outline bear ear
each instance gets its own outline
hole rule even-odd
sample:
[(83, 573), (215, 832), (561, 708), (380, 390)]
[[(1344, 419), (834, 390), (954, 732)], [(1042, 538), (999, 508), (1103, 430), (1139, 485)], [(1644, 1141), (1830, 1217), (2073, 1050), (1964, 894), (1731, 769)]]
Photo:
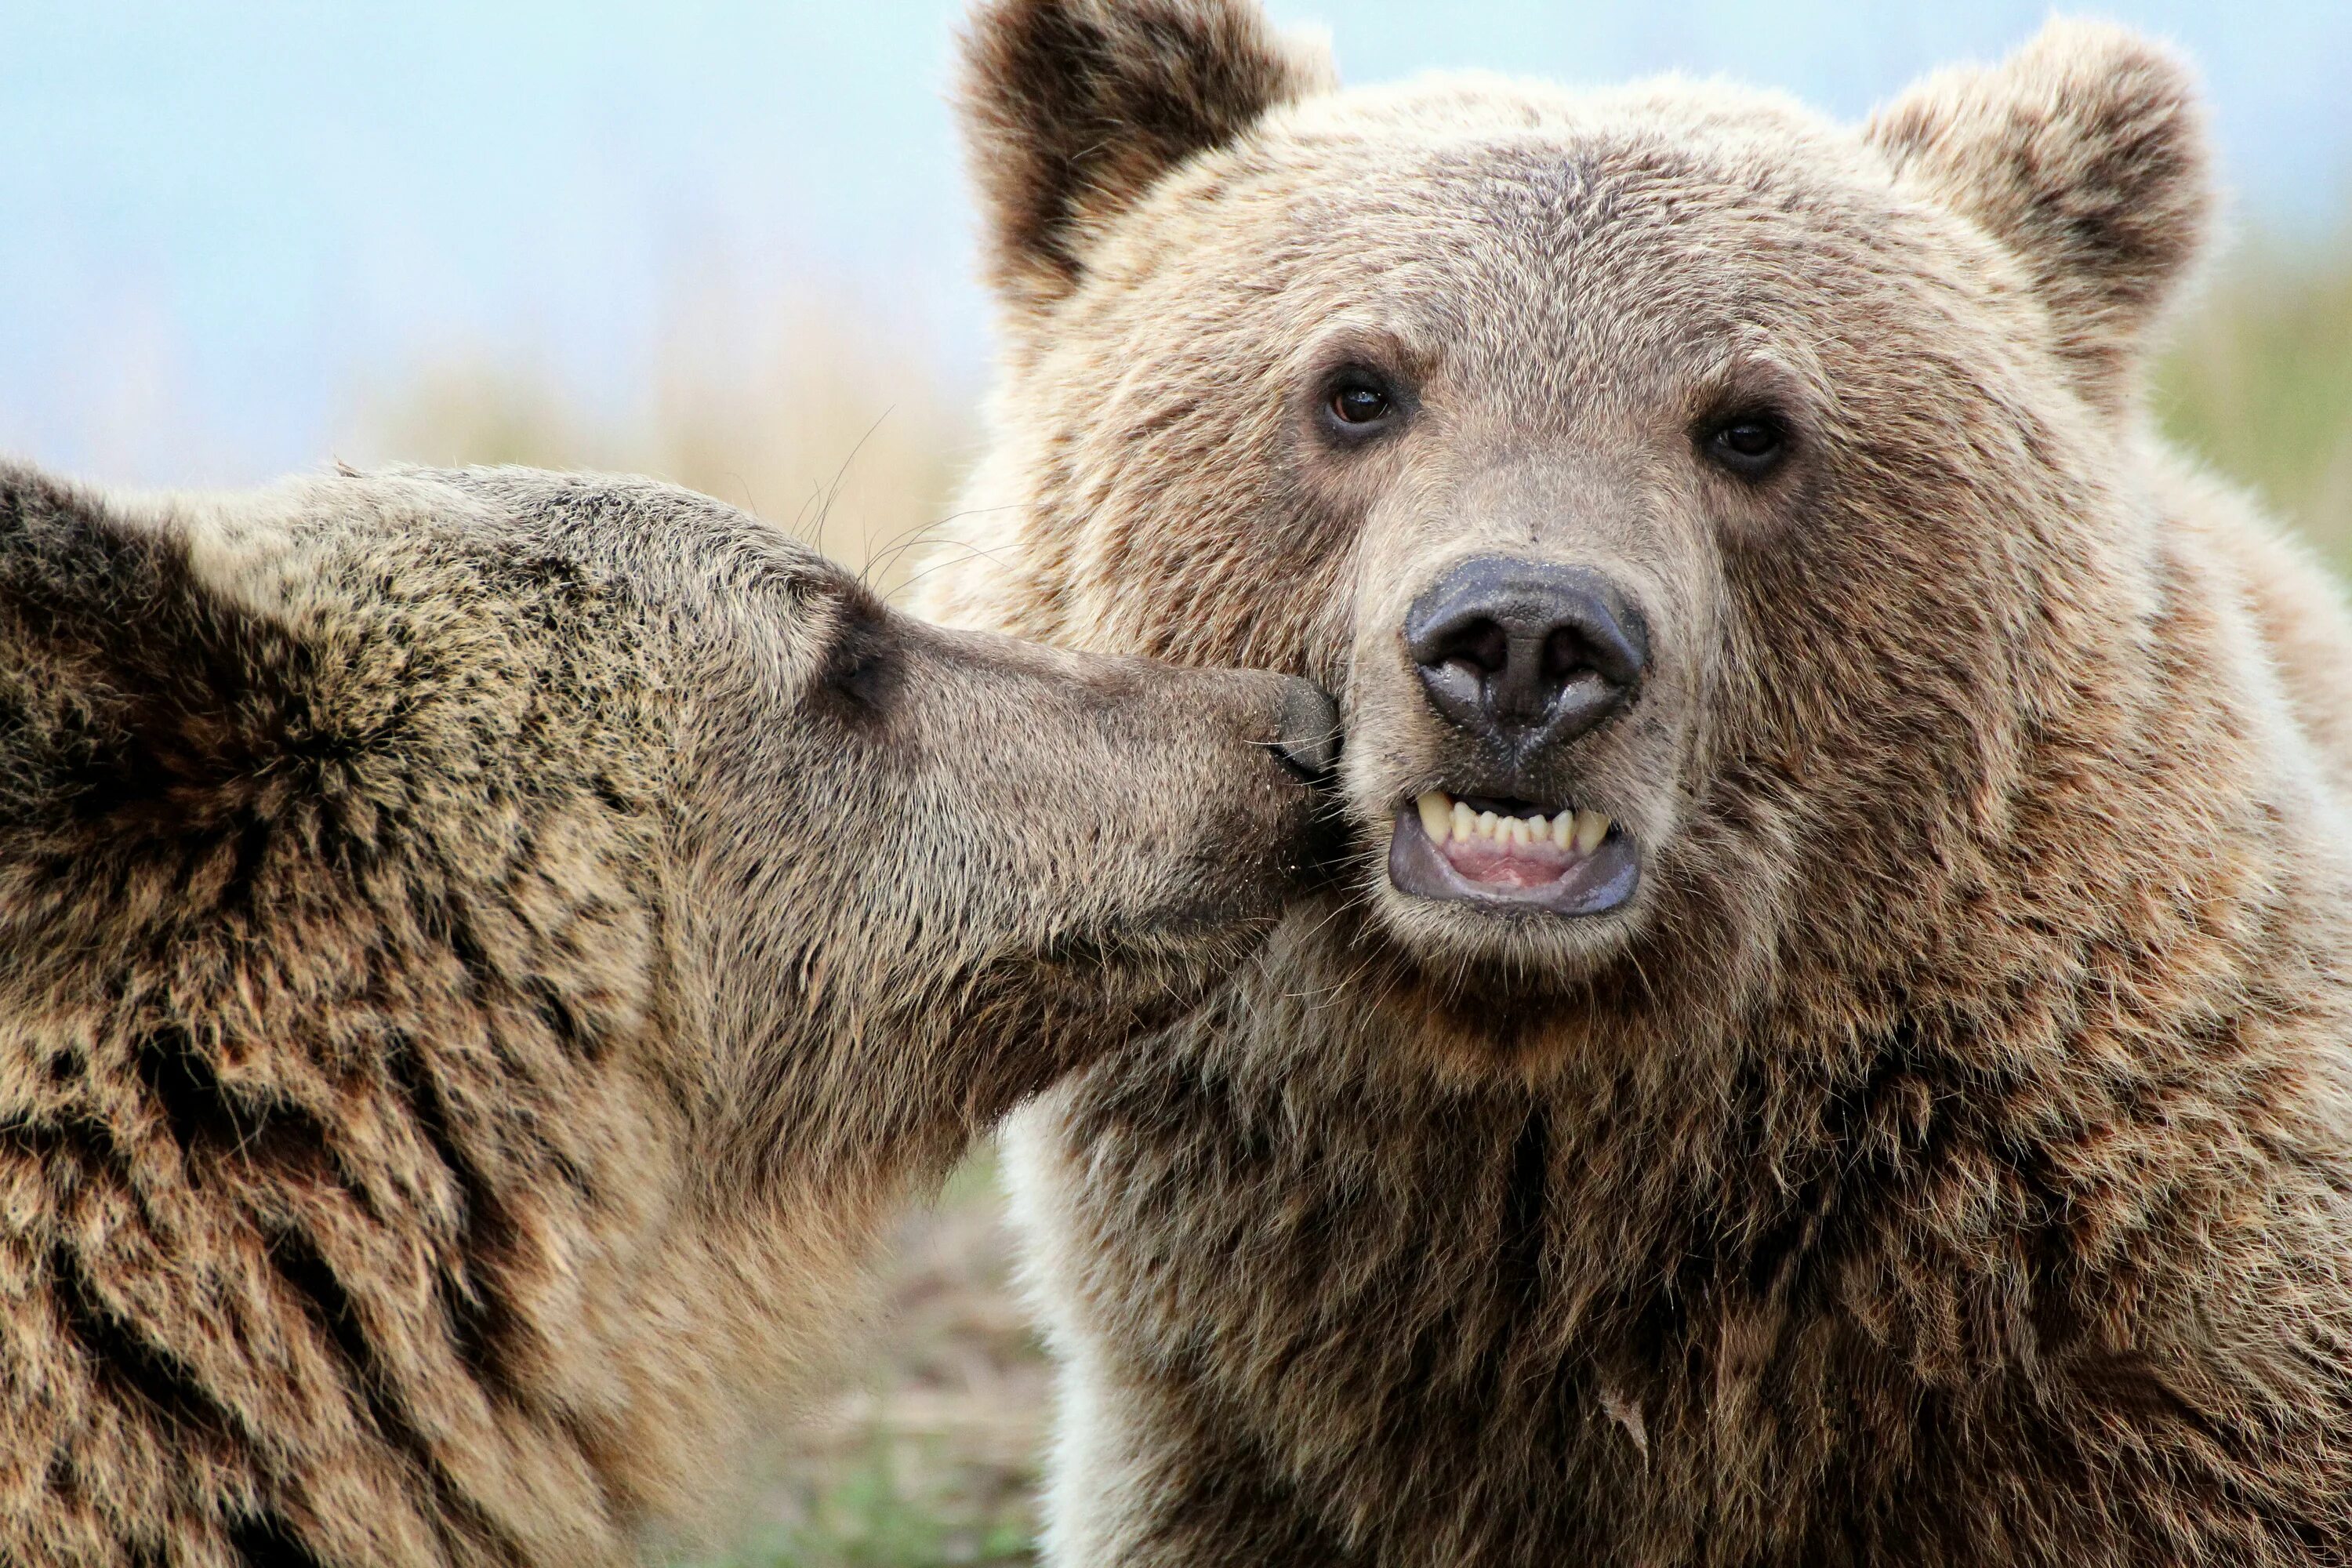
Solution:
[(283, 635), (254, 622), (204, 586), (184, 535), (158, 521), (160, 502), (121, 503), (24, 467), (0, 462), (0, 818), (19, 828), (110, 821), (135, 832), (178, 831), (223, 817), (246, 781), (268, 774), (282, 745), (265, 647), (290, 660)]
[(2210, 223), (2213, 196), (2205, 127), (2193, 73), (2178, 56), (2144, 37), (2111, 25), (2059, 19), (1998, 68), (1951, 70), (1927, 79), (1874, 117), (1867, 134), (1904, 179), (1979, 224), (2021, 259), (2049, 310), (2062, 355), (2075, 367), (2079, 387), (2094, 404), (2114, 412), (2132, 401), (2142, 342), (2201, 247)]
[(1237, 139), (1270, 109), (1334, 85), (1328, 50), (1283, 39), (1250, 0), (987, 0), (975, 9), (964, 44), (959, 98), (968, 157), (988, 212), (990, 281), (1015, 309), (1046, 309), (1073, 289), (1094, 236), (1188, 157)]

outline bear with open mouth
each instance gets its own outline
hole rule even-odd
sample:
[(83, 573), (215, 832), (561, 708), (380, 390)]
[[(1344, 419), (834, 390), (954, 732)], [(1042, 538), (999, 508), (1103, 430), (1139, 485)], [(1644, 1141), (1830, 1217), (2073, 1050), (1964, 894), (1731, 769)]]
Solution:
[(1588, 93), (1480, 75), (1342, 91), (1321, 48), (1278, 36), (1247, 0), (991, 0), (971, 19), (961, 99), (1005, 342), (995, 436), (927, 604), (940, 616), (1083, 647), (1294, 670), (1341, 695), (1352, 870), (1188, 1023), (1088, 1068), (1019, 1118), (1010, 1164), (1063, 1375), (1048, 1554), (1060, 1564), (2290, 1563), (2352, 1561), (2352, 624), (2321, 569), (2241, 499), (2161, 446), (2140, 405), (2148, 345), (2210, 226), (2210, 160), (2188, 68), (2128, 31), (2059, 21), (2002, 65), (1930, 77), (1856, 128), (1766, 93), (1675, 79)]

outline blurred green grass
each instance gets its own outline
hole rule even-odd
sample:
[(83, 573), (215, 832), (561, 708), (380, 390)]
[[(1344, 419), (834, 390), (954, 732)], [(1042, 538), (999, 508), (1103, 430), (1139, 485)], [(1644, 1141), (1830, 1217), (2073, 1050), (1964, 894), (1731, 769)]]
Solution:
[[(518, 366), (460, 361), (422, 367), (364, 400), (351, 455), (438, 462), (517, 462), (649, 472), (715, 494), (796, 529), (889, 588), (902, 582), (928, 526), (945, 517), (973, 437), (971, 389), (941, 383), (923, 345), (895, 336), (885, 322), (842, 301), (799, 293), (760, 306), (702, 300), (685, 311), (660, 374), (633, 411), (620, 419), (588, 415), (557, 380)], [(1016, 1300), (992, 1163), (984, 1152), (956, 1177), (935, 1208), (909, 1217), (883, 1276), (888, 1310), (862, 1373), (819, 1422), (790, 1437), (782, 1475), (723, 1552), (689, 1560), (693, 1568), (921, 1568), (951, 1563), (992, 1568), (1034, 1562), (1034, 1497), (1048, 1384), (1042, 1352)], [(2183, 317), (2151, 385), (2151, 406), (2167, 433), (2219, 471), (2252, 488), (2345, 568), (2352, 568), (2352, 247), (2244, 247)]]
[(887, 1314), (860, 1374), (817, 1420), (786, 1436), (776, 1474), (727, 1550), (683, 1559), (676, 1568), (927, 1568), (937, 1563), (1006, 1568), (1035, 1562), (1034, 1496), (1049, 1377), (1043, 1351), (1016, 1298), (992, 1147), (982, 1146), (950, 1178), (936, 1205), (906, 1217), (881, 1278)]
[(939, 1484), (938, 1477), (957, 1468), (942, 1443), (930, 1443), (910, 1457), (904, 1443), (877, 1434), (865, 1447), (849, 1452), (845, 1471), (817, 1494), (801, 1524), (779, 1529), (772, 1527), (719, 1558), (703, 1560), (712, 1568), (793, 1568), (819, 1563), (847, 1568), (899, 1568), (919, 1563), (1017, 1564), (1035, 1562), (1033, 1520), (1025, 1503), (976, 1509), (969, 1490)]
[(2167, 435), (2222, 474), (2251, 487), (2280, 515), (2304, 531), (2342, 569), (2352, 568), (2352, 228), (2329, 246), (2252, 244), (2226, 264), (2184, 319), (2154, 379), (2150, 404)]

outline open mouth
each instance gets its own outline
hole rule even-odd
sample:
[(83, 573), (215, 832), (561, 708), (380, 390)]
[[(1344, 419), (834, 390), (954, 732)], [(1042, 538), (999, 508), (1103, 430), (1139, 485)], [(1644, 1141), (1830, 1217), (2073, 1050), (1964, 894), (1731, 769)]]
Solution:
[(1390, 858), (1391, 881), (1402, 891), (1415, 896), (1580, 916), (1605, 913), (1630, 900), (1640, 879), (1639, 856), (1630, 839), (1605, 816), (1568, 806), (1547, 808), (1528, 802), (1455, 796), (1432, 790), (1399, 809)]

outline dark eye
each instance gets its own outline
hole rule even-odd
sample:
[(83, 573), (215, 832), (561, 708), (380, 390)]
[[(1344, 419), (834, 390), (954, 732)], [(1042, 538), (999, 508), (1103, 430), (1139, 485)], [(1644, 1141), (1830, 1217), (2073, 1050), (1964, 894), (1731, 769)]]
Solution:
[(1351, 369), (1334, 381), (1326, 395), (1325, 406), (1331, 421), (1344, 434), (1351, 437), (1368, 434), (1390, 422), (1397, 411), (1396, 397), (1385, 381), (1369, 372)]
[(875, 653), (860, 653), (836, 668), (831, 675), (831, 683), (835, 689), (868, 707), (878, 707), (882, 697), (885, 673), (881, 658)]
[(877, 714), (887, 705), (895, 683), (895, 662), (888, 638), (880, 624), (854, 626), (835, 645), (826, 663), (822, 679), (825, 689), (860, 710)]
[(1765, 412), (1738, 415), (1716, 424), (1702, 443), (1706, 454), (1721, 467), (1743, 479), (1760, 479), (1778, 467), (1785, 457), (1789, 444), (1787, 428), (1778, 416)]

